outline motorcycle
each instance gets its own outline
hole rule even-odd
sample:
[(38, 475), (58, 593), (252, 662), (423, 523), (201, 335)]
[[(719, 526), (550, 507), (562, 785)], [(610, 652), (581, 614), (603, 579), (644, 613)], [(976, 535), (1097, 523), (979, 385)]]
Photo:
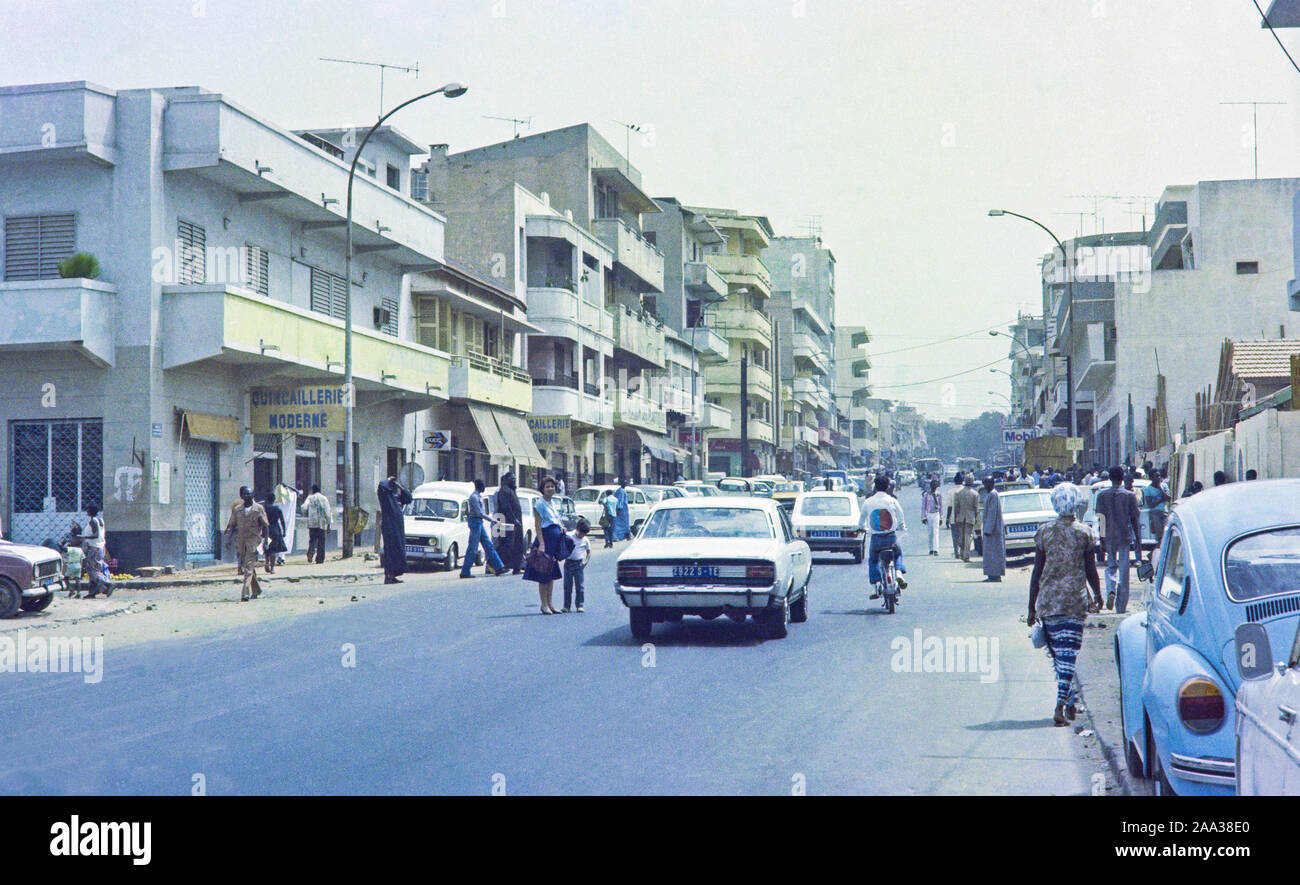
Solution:
[(894, 548), (880, 550), (879, 557), (879, 565), (881, 580), (877, 585), (877, 590), (883, 599), (882, 607), (890, 614), (894, 614), (899, 596), (895, 564), (896, 552)]

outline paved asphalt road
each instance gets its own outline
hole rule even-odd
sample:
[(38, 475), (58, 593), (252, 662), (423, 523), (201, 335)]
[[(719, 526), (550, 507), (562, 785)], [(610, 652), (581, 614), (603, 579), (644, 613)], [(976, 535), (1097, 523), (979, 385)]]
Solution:
[[(792, 625), (786, 640), (763, 640), (754, 625), (695, 619), (655, 626), (651, 650), (630, 637), (625, 611), (612, 592), (613, 556), (590, 569), (587, 613), (540, 617), (534, 585), (510, 578), (457, 582), (384, 600), (379, 586), (351, 606), (185, 640), (154, 642), (109, 652), (102, 683), (89, 685), (77, 674), (5, 675), (0, 707), (11, 750), (0, 757), (0, 793), (186, 794), (199, 773), (209, 794), (488, 794), (495, 788), (510, 794), (787, 794), (802, 787), (809, 794), (1083, 794), (1096, 767), (1081, 760), (1074, 731), (1050, 726), (1055, 686), (1044, 654), (1029, 647), (1023, 622), (1025, 570), (1000, 587), (982, 586), (980, 569), (925, 555), (917, 489), (902, 493), (912, 531), (904, 540), (912, 585), (894, 617), (867, 600), (865, 569), (840, 556), (815, 560), (809, 622)], [(905, 672), (896, 644), (913, 641), (930, 637), (998, 641), (997, 671), (982, 678), (976, 660), (957, 672)], [(345, 645), (355, 646), (355, 667), (344, 666)]]

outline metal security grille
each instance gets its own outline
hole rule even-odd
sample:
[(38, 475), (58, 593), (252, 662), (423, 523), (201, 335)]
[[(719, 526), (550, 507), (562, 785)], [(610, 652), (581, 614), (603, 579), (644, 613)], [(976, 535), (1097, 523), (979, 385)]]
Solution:
[(201, 284), (206, 282), (205, 260), (206, 256), (206, 235), (204, 227), (179, 219), (177, 240), (178, 250), (178, 284)]
[[(82, 421), (39, 422), (15, 422), (11, 424), (10, 451), (12, 502), (10, 517), (11, 537), (15, 542), (38, 544), (47, 538), (60, 539), (75, 519), (84, 525), (84, 509), (90, 506), (103, 507), (102, 423), (98, 419)], [(119, 479), (119, 496), (139, 486), (139, 477), (128, 474)]]
[(269, 253), (259, 246), (250, 243), (245, 246), (245, 281), (249, 289), (262, 295), (269, 296)]
[(343, 277), (312, 267), (311, 272), (311, 285), (310, 304), (311, 310), (328, 315), (341, 320), (345, 319), (345, 304), (346, 294)]
[(4, 243), (5, 253), (5, 278), (8, 282), (59, 278), (58, 263), (72, 255), (75, 250), (75, 214), (65, 214), (6, 218)]
[(186, 556), (188, 560), (212, 559), (215, 555), (215, 518), (216, 504), (214, 474), (215, 444), (203, 440), (187, 439), (185, 443), (185, 463), (184, 468), (185, 490), (185, 502)]

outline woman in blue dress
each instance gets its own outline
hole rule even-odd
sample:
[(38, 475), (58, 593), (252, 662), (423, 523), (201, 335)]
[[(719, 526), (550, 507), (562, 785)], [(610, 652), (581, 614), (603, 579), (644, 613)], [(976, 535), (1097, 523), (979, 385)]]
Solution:
[(624, 478), (620, 478), (619, 487), (615, 494), (617, 505), (613, 533), (615, 541), (627, 540), (630, 536), (629, 511), (626, 488), (628, 481)]
[(527, 560), (523, 580), (538, 582), (542, 615), (559, 614), (552, 604), (553, 582), (563, 577), (559, 563), (566, 555), (563, 546), (564, 533), (558, 510), (552, 499), (557, 490), (556, 480), (550, 476), (541, 480), (540, 489), (542, 497), (534, 501), (534, 548), (540, 546), (549, 557), (546, 568), (540, 571), (531, 562)]

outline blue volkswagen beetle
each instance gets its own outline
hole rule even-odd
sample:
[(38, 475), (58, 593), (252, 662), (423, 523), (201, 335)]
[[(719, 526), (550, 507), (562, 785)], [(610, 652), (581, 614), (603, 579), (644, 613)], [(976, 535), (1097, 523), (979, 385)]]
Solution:
[(1234, 654), (1234, 630), (1243, 622), (1262, 624), (1274, 647), (1286, 647), (1296, 633), (1300, 609), (1300, 479), (1235, 483), (1210, 489), (1182, 501), (1173, 509), (1159, 550), (1148, 607), (1123, 621), (1116, 633), (1115, 648), (1128, 767), (1133, 776), (1155, 779), (1158, 792), (1180, 795), (1232, 795), (1235, 787), (1235, 694), (1240, 680)]

